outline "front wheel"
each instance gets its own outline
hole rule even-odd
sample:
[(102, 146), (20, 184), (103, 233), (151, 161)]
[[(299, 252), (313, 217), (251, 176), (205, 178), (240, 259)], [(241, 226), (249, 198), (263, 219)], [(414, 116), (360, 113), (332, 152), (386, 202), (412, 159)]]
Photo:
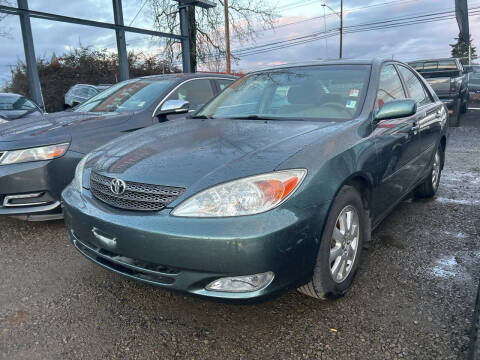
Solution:
[(452, 110), (452, 114), (448, 116), (448, 125), (451, 127), (458, 127), (460, 122), (461, 108), (461, 99), (459, 98), (455, 100)]
[(427, 177), (423, 183), (418, 186), (415, 190), (415, 196), (418, 198), (429, 198), (433, 197), (436, 193), (439, 185), (441, 175), (442, 167), (442, 152), (441, 147), (438, 147), (436, 152), (434, 156), (432, 167), (428, 177)]
[(358, 266), (363, 245), (366, 238), (368, 229), (368, 215), (364, 208), (362, 199), (358, 191), (353, 186), (344, 186), (335, 199), (327, 219), (321, 240), (312, 279), (305, 285), (298, 289), (302, 294), (321, 299), (336, 298), (343, 295), (352, 283)]

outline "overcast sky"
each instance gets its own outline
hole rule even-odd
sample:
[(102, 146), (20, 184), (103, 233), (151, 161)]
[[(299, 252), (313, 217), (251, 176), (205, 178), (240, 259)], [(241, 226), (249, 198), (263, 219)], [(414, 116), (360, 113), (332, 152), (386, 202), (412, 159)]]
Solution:
[[(343, 54), (345, 58), (393, 57), (402, 60), (409, 60), (428, 57), (447, 57), (450, 53), (450, 45), (458, 34), (458, 27), (454, 18), (445, 20), (418, 24), (403, 27), (362, 32), (344, 35)], [(327, 8), (325, 18), (321, 0), (280, 0), (271, 2), (277, 6), (278, 17), (276, 30), (261, 31), (256, 43), (244, 44), (232, 43), (232, 50), (293, 38), (315, 32), (338, 28), (340, 19)], [(36, 19), (31, 19), (36, 56), (50, 58), (53, 51), (59, 55), (70, 48), (82, 45), (115, 50), (115, 36), (114, 31), (83, 26)], [(454, 10), (454, 0), (344, 0), (344, 27), (406, 16), (416, 16), (441, 11)], [(255, 55), (241, 57), (239, 63), (233, 65), (233, 70), (244, 71), (273, 64), (323, 58), (338, 58), (338, 35), (324, 40), (318, 40), (299, 45)], [(33, 10), (48, 12), (100, 21), (113, 22), (113, 14), (110, 0), (29, 0), (29, 7)], [(9, 77), (9, 66), (24, 58), (22, 41), (19, 22), (17, 16), (9, 16), (0, 23), (0, 30), (8, 31), (9, 37), (0, 39), (0, 87)], [(127, 49), (141, 50), (154, 55), (160, 52), (158, 44), (148, 36), (136, 34), (127, 34)], [(137, 13), (143, 0), (123, 0), (124, 22), (129, 25)], [(150, 8), (146, 4), (131, 26), (153, 29), (153, 22)], [(480, 16), (470, 16), (470, 30), (476, 47), (480, 38)], [(338, 9), (340, 0), (327, 0), (328, 5), (334, 9)], [(469, 8), (480, 7), (480, 0), (469, 0)]]

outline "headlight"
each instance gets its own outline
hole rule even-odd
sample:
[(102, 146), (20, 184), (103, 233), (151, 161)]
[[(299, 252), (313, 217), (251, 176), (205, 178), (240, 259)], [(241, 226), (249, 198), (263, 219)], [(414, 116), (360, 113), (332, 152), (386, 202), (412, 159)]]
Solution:
[(298, 187), (302, 182), (307, 172), (305, 169), (292, 169), (279, 171), (245, 178), (218, 185), (194, 195), (176, 207), (171, 213), (173, 216), (196, 217), (221, 217), (238, 216), (255, 214), (267, 211), (277, 206), (286, 200)]
[(83, 174), (85, 165), (88, 159), (88, 155), (87, 155), (82, 158), (82, 159), (77, 165), (74, 178), (71, 184), (74, 189), (80, 192), (82, 191), (83, 185)]
[(33, 161), (50, 160), (61, 156), (65, 153), (69, 146), (69, 143), (53, 145), (31, 148), (18, 150), (8, 151), (4, 154), (0, 161), (0, 165), (4, 165), (16, 163), (31, 162)]

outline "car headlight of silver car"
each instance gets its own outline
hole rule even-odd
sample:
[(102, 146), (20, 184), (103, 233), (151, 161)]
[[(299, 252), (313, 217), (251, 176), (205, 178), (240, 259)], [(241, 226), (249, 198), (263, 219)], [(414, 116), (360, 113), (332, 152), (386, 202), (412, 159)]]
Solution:
[(172, 211), (171, 215), (175, 216), (192, 217), (225, 217), (249, 215), (261, 213), (269, 210), (279, 205), (295, 192), (305, 178), (307, 171), (304, 169), (291, 169), (289, 170), (283, 170), (255, 176), (248, 177), (221, 184), (205, 190), (189, 198), (180, 204)]
[(55, 159), (63, 155), (67, 150), (69, 146), (69, 143), (62, 143), (64, 144), (59, 144), (37, 147), (17, 150), (7, 151), (3, 155), (0, 160), (0, 165), (5, 165), (18, 163), (38, 161)]
[(89, 157), (89, 155), (85, 155), (82, 159), (77, 165), (74, 178), (71, 184), (72, 187), (76, 190), (80, 192), (82, 191), (83, 185), (83, 176), (85, 165)]

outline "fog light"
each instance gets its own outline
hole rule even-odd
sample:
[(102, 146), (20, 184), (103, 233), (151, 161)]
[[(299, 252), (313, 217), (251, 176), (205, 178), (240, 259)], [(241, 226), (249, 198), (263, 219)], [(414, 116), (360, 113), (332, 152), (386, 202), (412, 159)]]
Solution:
[(232, 277), (226, 277), (218, 279), (212, 282), (206, 286), (206, 290), (212, 291), (231, 292), (251, 292), (259, 290), (267, 286), (272, 281), (274, 277), (274, 273), (269, 271), (269, 272), (251, 275)]

